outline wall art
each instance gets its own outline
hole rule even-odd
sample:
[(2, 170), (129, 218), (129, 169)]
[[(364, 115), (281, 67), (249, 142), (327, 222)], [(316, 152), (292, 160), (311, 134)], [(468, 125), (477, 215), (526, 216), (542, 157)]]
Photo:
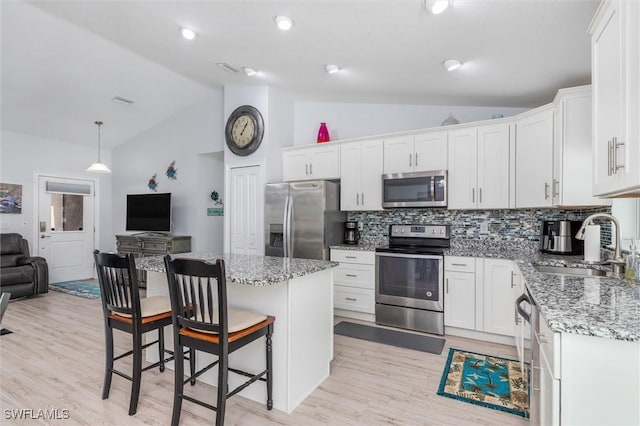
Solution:
[(175, 160), (171, 162), (166, 171), (166, 176), (171, 180), (176, 180), (177, 178), (177, 170), (175, 167)]
[(148, 184), (148, 188), (152, 191), (157, 192), (158, 183), (156, 182), (157, 174), (155, 174), (149, 179)]
[(22, 214), (22, 185), (18, 184), (0, 183), (0, 213)]
[(213, 201), (214, 201), (216, 205), (223, 205), (223, 203), (218, 192), (214, 190), (211, 194), (210, 196)]

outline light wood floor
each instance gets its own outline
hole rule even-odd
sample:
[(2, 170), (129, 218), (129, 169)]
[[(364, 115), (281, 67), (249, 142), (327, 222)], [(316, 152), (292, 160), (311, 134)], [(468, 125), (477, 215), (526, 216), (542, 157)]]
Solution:
[[(137, 415), (127, 416), (131, 382), (114, 375), (109, 399), (101, 401), (104, 361), (104, 341), (100, 302), (53, 291), (45, 295), (11, 302), (2, 324), (14, 333), (0, 337), (0, 395), (2, 424), (11, 424), (5, 417), (5, 409), (69, 409), (70, 419), (39, 422), (44, 424), (133, 425), (169, 425), (171, 416), (173, 384), (173, 371), (161, 373), (156, 369), (143, 373), (141, 392)], [(448, 336), (443, 355), (435, 355), (368, 342), (337, 335), (335, 339), (335, 356), (331, 366), (331, 376), (290, 415), (275, 410), (268, 412), (264, 405), (236, 395), (228, 401), (226, 421), (228, 425), (454, 425), (528, 425), (528, 421), (512, 415), (435, 395), (450, 346), (490, 354), (515, 358), (515, 348)], [(213, 424), (213, 412), (185, 401), (180, 425)], [(215, 387), (198, 383), (194, 388), (197, 396), (215, 401)], [(122, 351), (130, 344), (125, 334), (119, 334), (115, 345)], [(15, 424), (39, 424), (35, 421), (16, 421)]]

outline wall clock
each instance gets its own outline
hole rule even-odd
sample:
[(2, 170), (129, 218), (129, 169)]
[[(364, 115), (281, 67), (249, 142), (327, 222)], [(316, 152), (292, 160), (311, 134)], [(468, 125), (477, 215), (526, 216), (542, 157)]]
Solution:
[(226, 144), (233, 153), (240, 156), (246, 156), (256, 151), (262, 142), (264, 131), (264, 125), (263, 118), (259, 111), (254, 107), (249, 105), (244, 105), (235, 109), (230, 115), (227, 121), (225, 131)]

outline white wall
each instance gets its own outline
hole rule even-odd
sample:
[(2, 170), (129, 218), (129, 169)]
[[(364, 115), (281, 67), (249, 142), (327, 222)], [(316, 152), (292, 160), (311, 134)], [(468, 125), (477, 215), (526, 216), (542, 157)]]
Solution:
[[(0, 232), (19, 232), (29, 241), (32, 254), (37, 243), (36, 218), (34, 212), (37, 201), (37, 174), (92, 180), (96, 181), (96, 202), (95, 210), (99, 232), (96, 236), (96, 247), (102, 250), (112, 250), (115, 246), (111, 224), (111, 175), (102, 175), (86, 172), (85, 169), (96, 160), (97, 151), (95, 146), (75, 144), (3, 130), (1, 134), (0, 151), (0, 182), (24, 185), (22, 191), (22, 214), (0, 214)], [(101, 150), (101, 159), (106, 165), (111, 165), (111, 155), (109, 151)]]
[(502, 114), (505, 118), (528, 110), (529, 108), (483, 107), (457, 106), (438, 106), (371, 104), (345, 103), (294, 102), (294, 145), (303, 145), (316, 143), (319, 126), (321, 122), (326, 122), (332, 140), (337, 140), (408, 131), (440, 126), (442, 122), (452, 113), (461, 123), (491, 119), (495, 114)]
[[(126, 194), (135, 193), (152, 193), (147, 184), (152, 175), (157, 174), (158, 193), (172, 192), (173, 233), (177, 235), (191, 235), (193, 251), (221, 251), (223, 239), (223, 217), (207, 216), (207, 207), (216, 207), (209, 194), (216, 189), (224, 201), (222, 156), (224, 141), (222, 91), (213, 91), (206, 99), (187, 108), (128, 142), (113, 149), (113, 229), (116, 234), (125, 233)], [(170, 163), (175, 160), (177, 180), (169, 180), (165, 174)]]

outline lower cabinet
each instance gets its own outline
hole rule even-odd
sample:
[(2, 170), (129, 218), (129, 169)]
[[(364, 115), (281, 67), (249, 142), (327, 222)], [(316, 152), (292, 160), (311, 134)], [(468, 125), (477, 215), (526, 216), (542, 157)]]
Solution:
[(331, 260), (341, 264), (334, 271), (334, 307), (336, 315), (353, 318), (373, 320), (375, 313), (375, 252), (371, 251), (331, 249)]
[(516, 337), (516, 324), (514, 312), (515, 301), (522, 292), (521, 288), (519, 270), (513, 261), (499, 259), (445, 256), (445, 283), (444, 306), (445, 326), (512, 337)]

